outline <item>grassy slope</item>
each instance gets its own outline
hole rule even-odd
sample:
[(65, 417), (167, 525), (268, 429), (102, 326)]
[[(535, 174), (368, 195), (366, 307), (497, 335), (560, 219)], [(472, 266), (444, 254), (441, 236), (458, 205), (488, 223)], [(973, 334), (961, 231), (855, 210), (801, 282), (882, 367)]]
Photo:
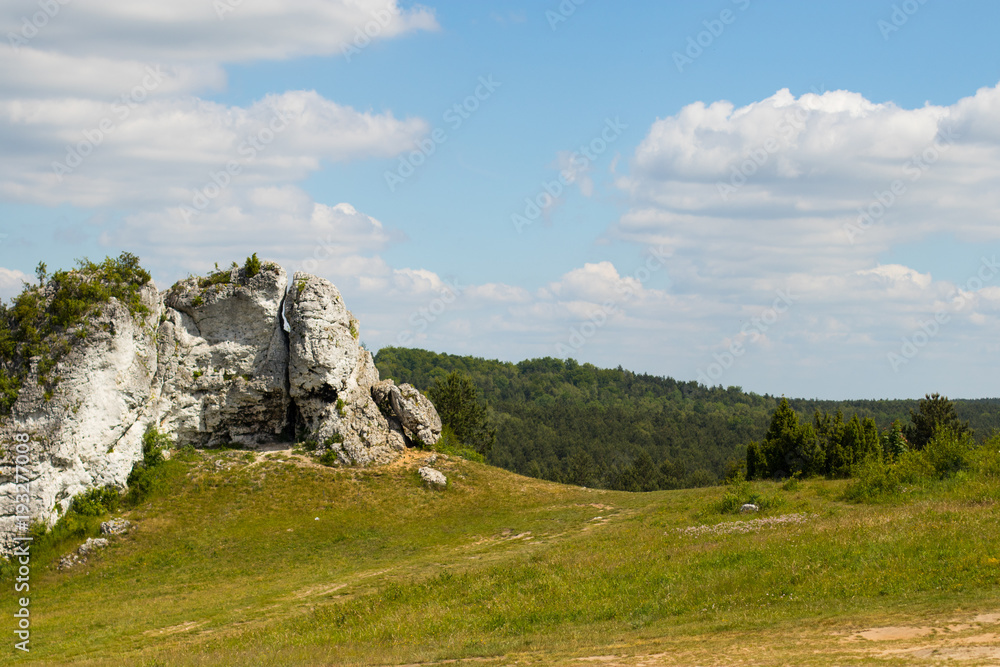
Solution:
[[(1000, 633), (1000, 616), (982, 616), (967, 629), (943, 630), (946, 623), (1000, 611), (1000, 541), (995, 488), (941, 486), (893, 507), (854, 506), (837, 501), (843, 482), (812, 481), (791, 492), (769, 483), (759, 487), (784, 499), (784, 507), (771, 513), (810, 512), (810, 521), (743, 534), (688, 536), (677, 528), (735, 520), (710, 511), (724, 490), (716, 488), (635, 494), (581, 489), (520, 477), (498, 469), (455, 459), (441, 464), (451, 487), (435, 492), (419, 486), (414, 452), (405, 465), (362, 471), (325, 468), (239, 452), (212, 452), (195, 462), (170, 461), (170, 490), (129, 515), (140, 527), (84, 566), (68, 572), (55, 571), (54, 563), (35, 562), (32, 584), (33, 651), (16, 661), (35, 664), (196, 665), (396, 664), (478, 656), (497, 657), (485, 664), (563, 664), (584, 656), (661, 654), (652, 664), (738, 663), (745, 664), (922, 664), (911, 656), (879, 652), (959, 641), (983, 651), (983, 632)], [(942, 627), (935, 637), (881, 642), (851, 639), (861, 629), (888, 625)], [(4, 585), (3, 608), (14, 609), (9, 583)], [(625, 657), (612, 664), (635, 664)]]

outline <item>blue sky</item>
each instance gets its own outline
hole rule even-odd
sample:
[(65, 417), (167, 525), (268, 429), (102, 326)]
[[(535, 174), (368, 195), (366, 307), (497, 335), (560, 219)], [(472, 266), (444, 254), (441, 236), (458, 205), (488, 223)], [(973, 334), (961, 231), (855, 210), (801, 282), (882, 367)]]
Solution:
[(161, 288), (188, 274), (257, 254), (332, 279), (362, 323), (362, 337), (371, 348), (400, 344), (508, 360), (553, 355), (772, 394), (837, 398), (918, 397), (935, 390), (957, 397), (996, 396), (998, 370), (1000, 150), (1000, 61), (995, 36), (1000, 6), (984, 2), (762, 2), (437, 2), (420, 5), (384, 0), (180, 0), (172, 3), (65, 0), (13, 1), (0, 10), (0, 137), (0, 291), (9, 298), (42, 260), (51, 268), (127, 250), (140, 255)]

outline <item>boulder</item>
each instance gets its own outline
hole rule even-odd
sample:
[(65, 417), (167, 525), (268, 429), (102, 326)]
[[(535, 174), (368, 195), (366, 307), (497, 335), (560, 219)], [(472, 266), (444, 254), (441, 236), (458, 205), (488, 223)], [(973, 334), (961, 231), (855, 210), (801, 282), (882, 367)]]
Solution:
[(106, 548), (108, 544), (108, 540), (105, 538), (88, 538), (85, 543), (80, 546), (77, 552), (80, 556), (85, 556), (96, 550)]
[(438, 470), (428, 467), (422, 467), (418, 469), (418, 473), (425, 484), (430, 487), (443, 487), (447, 486), (447, 480), (445, 475)]
[(163, 294), (164, 314), (158, 333), (159, 344), (157, 370), (159, 427), (174, 436), (180, 445), (212, 446), (233, 443), (252, 445), (271, 442), (288, 435), (290, 402), (286, 384), (287, 346), (281, 315), (287, 276), (278, 264), (264, 262), (256, 275), (249, 277), (244, 269), (235, 267), (206, 278), (193, 277), (178, 283)]
[(432, 446), (438, 442), (442, 428), (442, 422), (433, 404), (417, 389), (406, 383), (396, 386), (392, 380), (383, 380), (372, 388), (372, 395), (379, 407), (388, 415), (395, 418), (399, 423), (403, 432), (412, 444), (418, 446)]

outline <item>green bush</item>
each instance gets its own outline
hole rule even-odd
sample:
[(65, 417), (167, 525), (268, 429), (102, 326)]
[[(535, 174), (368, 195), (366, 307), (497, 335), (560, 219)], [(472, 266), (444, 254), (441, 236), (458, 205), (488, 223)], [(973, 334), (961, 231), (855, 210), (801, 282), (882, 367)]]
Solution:
[(118, 508), (120, 500), (120, 494), (117, 488), (109, 485), (101, 488), (95, 488), (73, 497), (69, 510), (81, 516), (92, 517), (99, 517), (114, 511)]
[(156, 489), (160, 483), (159, 469), (165, 460), (163, 451), (170, 448), (171, 442), (168, 436), (159, 432), (154, 426), (150, 425), (143, 436), (142, 443), (143, 459), (135, 464), (127, 479), (128, 489), (126, 499), (129, 505), (134, 506), (140, 503)]
[(922, 451), (911, 450), (901, 453), (894, 465), (894, 469), (898, 478), (901, 483), (916, 484), (923, 482), (935, 476), (935, 469), (927, 459)]
[(932, 467), (939, 478), (944, 479), (952, 476), (960, 471), (967, 469), (970, 465), (975, 444), (973, 437), (968, 431), (958, 431), (947, 428), (942, 428), (935, 432), (923, 450), (923, 454)]
[(455, 434), (452, 428), (448, 425), (444, 425), (439, 440), (432, 448), (434, 451), (451, 456), (457, 456), (469, 460), (481, 463), (485, 463), (485, 458), (478, 452), (466, 446)]
[(902, 490), (901, 482), (895, 466), (886, 463), (879, 457), (873, 456), (852, 467), (851, 472), (852, 481), (844, 491), (844, 498), (849, 501), (861, 503), (873, 503), (884, 502), (899, 497)]
[(324, 465), (329, 466), (335, 466), (339, 464), (337, 453), (333, 450), (328, 450), (319, 457), (319, 462)]
[(218, 270), (210, 274), (206, 277), (199, 279), (198, 283), (199, 287), (203, 289), (220, 284), (231, 284), (231, 269), (225, 269), (223, 270)]
[(785, 491), (795, 491), (799, 490), (801, 486), (800, 475), (802, 473), (796, 472), (783, 483), (781, 488)]
[(995, 480), (1000, 479), (1000, 436), (994, 436), (982, 447), (970, 453), (970, 467), (978, 477)]

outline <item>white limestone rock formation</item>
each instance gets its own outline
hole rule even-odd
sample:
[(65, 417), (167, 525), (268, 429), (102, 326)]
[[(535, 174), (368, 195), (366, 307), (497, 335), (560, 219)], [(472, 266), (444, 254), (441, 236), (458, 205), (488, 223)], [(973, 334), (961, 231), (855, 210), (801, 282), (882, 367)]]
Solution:
[(442, 422), (434, 406), (428, 398), (411, 385), (404, 383), (396, 387), (392, 380), (384, 380), (375, 385), (372, 389), (373, 398), (383, 411), (398, 421), (404, 434), (414, 446), (432, 446), (438, 442), (442, 429)]
[[(298, 272), (286, 294), (286, 274), (279, 265), (263, 261), (254, 275), (240, 267), (182, 281), (159, 295), (150, 281), (140, 293), (148, 314), (134, 316), (116, 299), (97, 308), (98, 316), (89, 316), (86, 336), (64, 331), (68, 351), (50, 375), (61, 377), (50, 396), (39, 383), (39, 359), (34, 359), (9, 416), (0, 419), (0, 552), (10, 552), (13, 537), (23, 531), (15, 517), (26, 508), (30, 519), (52, 524), (76, 494), (107, 485), (124, 488), (134, 464), (142, 459), (142, 435), (152, 425), (179, 445), (213, 446), (234, 443), (250, 447), (274, 443), (314, 440), (320, 449), (333, 451), (342, 465), (369, 465), (392, 462), (408, 444), (434, 445), (440, 436), (441, 422), (433, 405), (412, 386), (381, 382), (371, 354), (359, 344), (359, 324), (344, 305), (337, 288), (326, 280)], [(31, 484), (27, 504), (17, 498), (23, 493), (15, 483), (14, 435), (30, 434), (29, 463), (21, 466)]]
[[(0, 472), (0, 550), (6, 551), (16, 530), (17, 504), (27, 506), (31, 519), (51, 525), (70, 504), (74, 495), (109, 484), (123, 489), (135, 461), (142, 459), (141, 443), (149, 418), (156, 361), (155, 331), (161, 308), (155, 287), (149, 282), (141, 291), (141, 302), (149, 311), (147, 315), (134, 317), (124, 305), (113, 299), (97, 308), (97, 316), (88, 316), (85, 336), (77, 335), (82, 326), (69, 333), (70, 348), (48, 375), (60, 378), (48, 397), (39, 383), (39, 358), (34, 358), (9, 416), (0, 420), (0, 441), (3, 445)], [(15, 434), (27, 435), (27, 462), (16, 468), (28, 479), (28, 503), (21, 503), (24, 485), (16, 482)]]
[(405, 440), (399, 426), (388, 421), (371, 397), (371, 387), (380, 381), (371, 354), (359, 345), (359, 323), (346, 308), (337, 288), (327, 280), (303, 273), (295, 273), (285, 304), (285, 316), (289, 329), (289, 392), (297, 413), (297, 430), (303, 433), (302, 438), (315, 441), (319, 447), (335, 451), (340, 463), (363, 465), (391, 462), (405, 449)]
[(286, 274), (278, 264), (263, 262), (259, 272), (251, 278), (243, 267), (214, 274), (214, 279), (193, 277), (178, 283), (163, 294), (165, 318), (160, 325), (157, 375), (159, 391), (157, 409), (160, 430), (172, 434), (179, 443), (210, 446), (232, 443), (251, 446), (280, 439), (288, 426), (290, 405), (286, 380), (288, 358), (286, 336), (281, 318), (282, 304), (285, 296)]

